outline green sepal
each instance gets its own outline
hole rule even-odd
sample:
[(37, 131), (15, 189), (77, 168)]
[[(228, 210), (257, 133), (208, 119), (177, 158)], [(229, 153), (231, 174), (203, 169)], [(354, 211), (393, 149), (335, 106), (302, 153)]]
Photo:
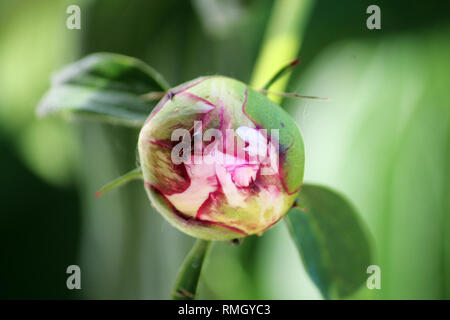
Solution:
[(280, 153), (284, 153), (284, 157), (280, 159), (281, 172), (286, 189), (289, 194), (293, 194), (297, 192), (302, 184), (303, 179), (305, 158), (303, 139), (299, 127), (291, 116), (277, 104), (270, 100), (264, 95), (250, 88), (249, 87), (247, 101), (244, 110), (249, 117), (263, 128), (267, 129), (268, 135), (272, 129), (277, 129), (279, 133), (279, 139)]

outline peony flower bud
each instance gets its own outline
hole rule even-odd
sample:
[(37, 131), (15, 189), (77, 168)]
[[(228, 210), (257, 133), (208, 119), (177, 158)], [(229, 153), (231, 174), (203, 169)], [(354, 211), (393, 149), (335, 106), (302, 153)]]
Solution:
[(299, 129), (294, 121), (282, 108), (242, 82), (222, 76), (212, 76), (199, 78), (181, 85), (169, 91), (152, 112), (140, 132), (138, 147), (142, 171), (148, 195), (156, 209), (173, 225), (182, 231), (194, 237), (210, 240), (225, 240), (260, 234), (281, 219), (291, 207), (302, 185), (304, 162), (304, 151), (302, 138)]

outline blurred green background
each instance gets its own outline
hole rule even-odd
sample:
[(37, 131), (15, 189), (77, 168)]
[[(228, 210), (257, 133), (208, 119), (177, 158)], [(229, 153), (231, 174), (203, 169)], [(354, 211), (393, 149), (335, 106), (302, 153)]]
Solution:
[[(110, 51), (138, 57), (157, 69), (174, 85), (204, 74), (224, 74), (250, 83), (276, 1), (260, 0), (153, 0), (66, 0), (0, 0), (0, 144), (1, 148), (0, 281), (0, 298), (168, 299), (178, 268), (194, 240), (169, 226), (152, 208), (139, 181), (99, 198), (94, 198), (95, 191), (106, 182), (134, 167), (138, 131), (90, 122), (66, 122), (58, 118), (37, 119), (34, 108), (49, 86), (51, 73), (91, 52)], [(285, 91), (332, 98), (330, 102), (285, 99), (282, 103), (297, 120), (304, 135), (306, 150), (305, 181), (331, 186), (346, 195), (357, 207), (373, 237), (374, 262), (381, 267), (381, 290), (361, 289), (353, 298), (374, 299), (450, 299), (450, 209), (449, 205), (450, 161), (450, 1), (314, 1), (294, 20), (302, 61), (290, 78)], [(249, 237), (239, 247), (223, 243), (215, 244), (201, 284), (200, 299), (321, 299), (320, 294), (306, 274), (284, 225), (280, 223), (260, 237)], [(82, 290), (66, 289), (66, 267), (73, 264), (81, 266)], [(75, 3), (81, 7), (81, 30), (66, 29), (66, 7)], [(381, 30), (368, 30), (366, 9), (372, 3), (381, 7)], [(258, 61), (260, 69), (275, 70), (285, 64), (282, 49), (274, 59)], [(298, 50), (280, 37), (287, 50)]]

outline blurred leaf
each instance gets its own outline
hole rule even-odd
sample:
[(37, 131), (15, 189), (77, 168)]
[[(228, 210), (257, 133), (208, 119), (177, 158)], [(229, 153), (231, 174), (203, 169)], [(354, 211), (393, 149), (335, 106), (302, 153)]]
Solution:
[(142, 95), (150, 93), (167, 91), (169, 86), (159, 73), (141, 61), (134, 58), (117, 54), (105, 53), (97, 53), (88, 56), (77, 62), (64, 68), (52, 78), (52, 88), (41, 101), (38, 107), (38, 115), (45, 115), (58, 112), (65, 114), (72, 113), (85, 117), (87, 116), (95, 119), (135, 126), (141, 125), (156, 104), (156, 100), (143, 99)]
[(370, 251), (368, 238), (360, 222), (357, 214), (347, 200), (340, 195), (329, 189), (321, 186), (303, 185), (296, 204), (288, 213), (285, 220), (308, 273), (326, 299), (346, 297), (355, 292), (367, 278), (366, 270), (370, 263)]
[(71, 126), (66, 125), (60, 121), (53, 121), (56, 119), (44, 119), (46, 120), (34, 122), (24, 128), (18, 137), (18, 150), (25, 164), (27, 164), (32, 171), (52, 184), (60, 186), (66, 185), (72, 181), (73, 170), (76, 168), (79, 151), (77, 141)]
[(192, 0), (193, 9), (195, 10), (203, 25), (205, 32), (219, 39), (223, 39), (232, 34), (236, 29), (236, 25), (245, 18), (246, 11), (241, 0), (230, 0), (226, 1), (218, 0)]
[(204, 262), (207, 254), (209, 250), (211, 243), (210, 241), (202, 240), (199, 239), (189, 253), (180, 269), (179, 273), (177, 277), (172, 295), (172, 299), (177, 300), (190, 300), (195, 299), (198, 283)]
[(320, 104), (290, 99), (286, 106), (298, 121), (304, 135), (307, 158), (305, 180), (326, 185), (345, 192), (359, 208), (374, 238), (373, 256), (382, 271), (382, 290), (360, 290), (357, 298), (404, 299), (442, 299), (450, 297), (450, 219), (448, 203), (450, 152), (450, 96), (447, 91), (450, 80), (450, 24), (439, 28), (375, 39), (341, 42), (332, 45), (321, 53), (292, 86), (298, 90), (322, 94), (332, 99), (329, 104)]

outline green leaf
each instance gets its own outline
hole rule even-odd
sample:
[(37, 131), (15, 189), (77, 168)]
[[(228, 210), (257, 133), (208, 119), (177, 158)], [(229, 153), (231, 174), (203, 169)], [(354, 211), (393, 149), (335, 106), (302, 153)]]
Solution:
[(195, 299), (199, 280), (204, 263), (211, 244), (211, 241), (201, 240), (199, 238), (189, 253), (182, 265), (178, 274), (172, 295), (172, 299), (177, 300), (191, 300)]
[(303, 185), (296, 203), (288, 213), (285, 219), (286, 223), (308, 273), (326, 299), (339, 298), (344, 298), (355, 292), (366, 280), (368, 276), (366, 272), (367, 268), (371, 263), (371, 257), (368, 236), (363, 227), (356, 211), (343, 196), (325, 187), (312, 185)]
[[(148, 99), (150, 93), (160, 93), (168, 90), (170, 85), (152, 68), (141, 61), (134, 58), (117, 54), (105, 53), (97, 53), (88, 56), (75, 63), (65, 67), (52, 78), (52, 87), (40, 101), (37, 111), (38, 115), (47, 115), (53, 113), (61, 113), (67, 115), (73, 115), (133, 126), (138, 126), (142, 124), (156, 104), (156, 99)], [(158, 97), (158, 94), (152, 96)]]

